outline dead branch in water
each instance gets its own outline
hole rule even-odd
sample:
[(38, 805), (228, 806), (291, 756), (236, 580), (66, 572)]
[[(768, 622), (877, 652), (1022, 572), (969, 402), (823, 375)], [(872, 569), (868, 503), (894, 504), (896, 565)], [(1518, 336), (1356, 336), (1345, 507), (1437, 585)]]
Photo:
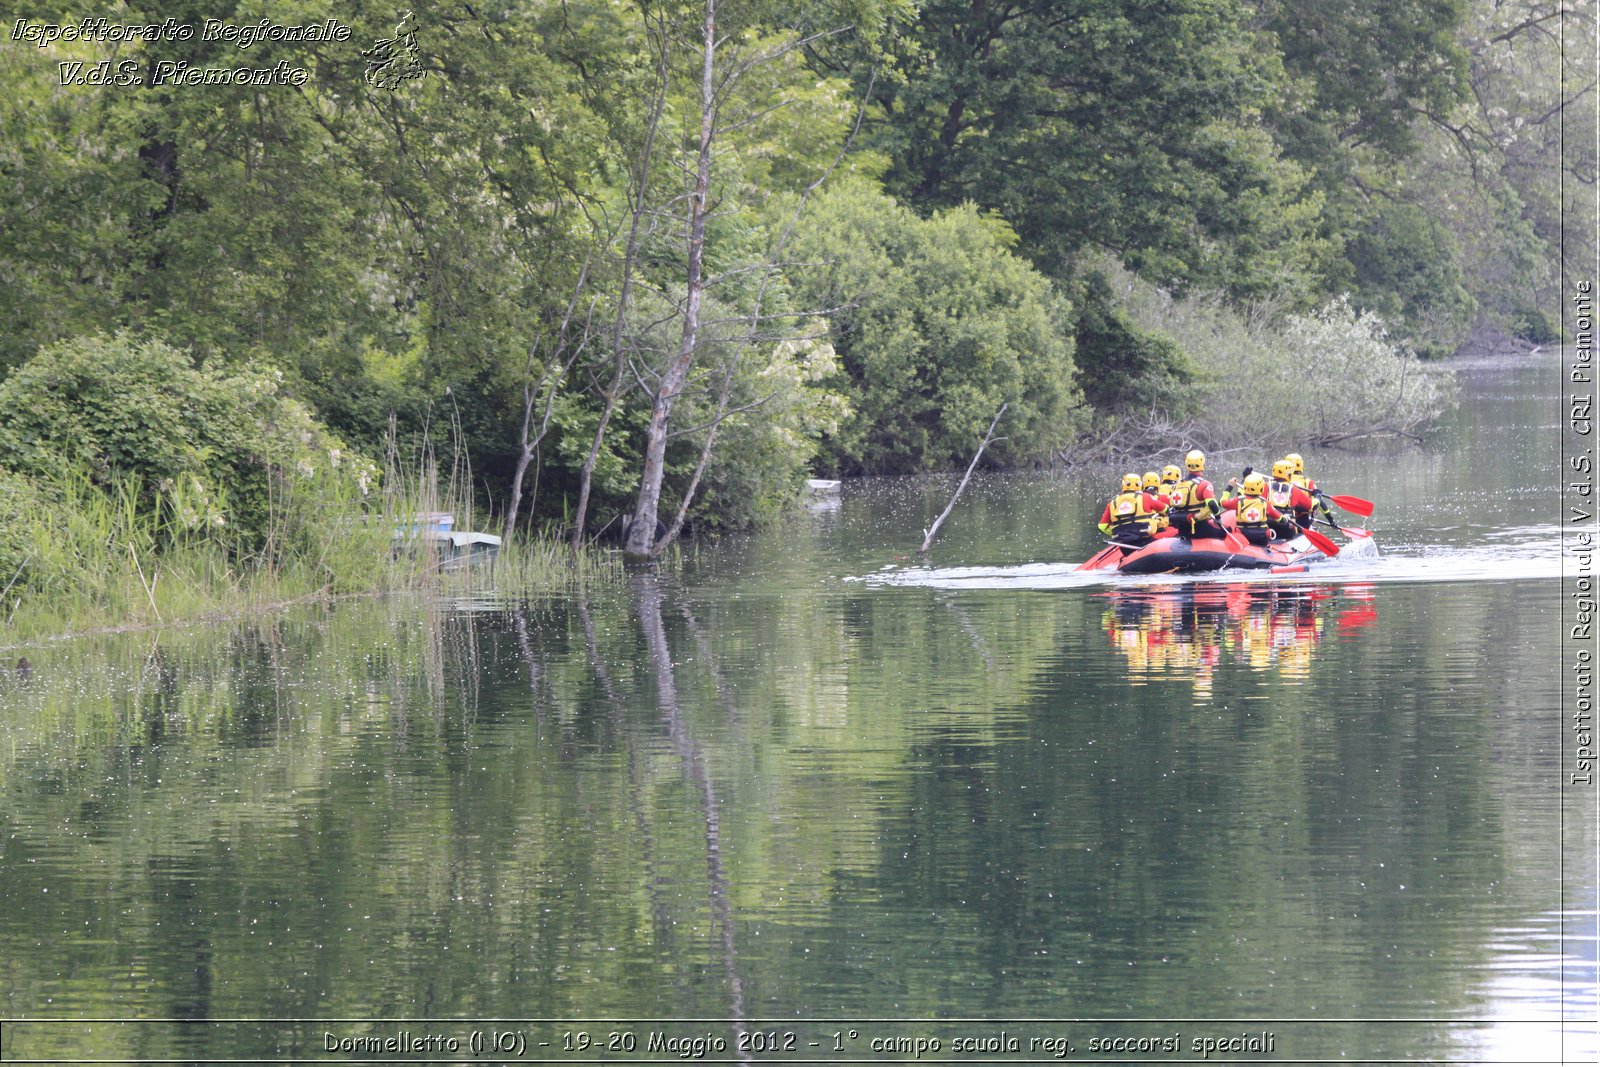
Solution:
[(1008, 407), (1008, 403), (1003, 403), (992, 422), (958, 487), (944, 510), (933, 523), (931, 527), (924, 531), (925, 537), (918, 551), (919, 555), (927, 553), (939, 528), (951, 512), (972, 474), (985, 449), (993, 439), (993, 435), (999, 421)]

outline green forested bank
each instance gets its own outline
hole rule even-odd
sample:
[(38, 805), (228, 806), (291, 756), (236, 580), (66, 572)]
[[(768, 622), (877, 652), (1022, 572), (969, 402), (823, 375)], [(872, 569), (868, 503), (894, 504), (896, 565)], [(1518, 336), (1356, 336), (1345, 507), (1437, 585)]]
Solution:
[[(69, 483), (159, 521), (152, 552), (182, 536), (214, 538), (229, 560), (268, 559), (290, 543), (285, 508), (336, 468), (354, 503), (393, 454), (412, 471), (426, 447), (447, 452), (497, 524), (582, 541), (634, 514), (628, 548), (656, 555), (683, 529), (740, 526), (776, 513), (806, 475), (917, 471), (960, 463), (1002, 403), (1010, 405), (997, 463), (1031, 462), (1119, 431), (1207, 440), (1264, 430), (1223, 419), (1216, 399), (1267, 381), (1275, 431), (1303, 441), (1419, 429), (1445, 400), (1413, 360), (1453, 352), (1472, 332), (1552, 341), (1560, 260), (1590, 261), (1593, 200), (1558, 192), (1594, 179), (1593, 139), (1559, 136), (1562, 117), (1592, 106), (1593, 11), (1552, 2), (1229, 0), (921, 1), (584, 0), (436, 4), (397, 27), (395, 9), (369, 2), (133, 0), (108, 6), (98, 27), (69, 5), (44, 1), (6, 13), (0, 69), (0, 484), (29, 511), (59, 509)], [(0, 580), (17, 590), (48, 588), (12, 512), (0, 521)]]

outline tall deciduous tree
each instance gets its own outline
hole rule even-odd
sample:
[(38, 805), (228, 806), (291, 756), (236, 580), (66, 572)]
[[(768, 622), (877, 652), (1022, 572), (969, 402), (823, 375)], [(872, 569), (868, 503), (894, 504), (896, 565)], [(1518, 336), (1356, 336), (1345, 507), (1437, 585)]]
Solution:
[(1259, 52), (1238, 4), (1230, 0), (1092, 0), (1066, 5), (1038, 0), (931, 0), (898, 44), (902, 75), (886, 98), (876, 142), (894, 161), (887, 180), (890, 190), (923, 210), (970, 201), (1000, 213), (1016, 227), (1025, 253), (1054, 277), (1067, 277), (1075, 256), (1086, 247), (1108, 248), (1158, 281), (1260, 289), (1296, 284), (1316, 250), (1307, 246), (1317, 211), (1300, 168), (1283, 160), (1257, 123), (1258, 111), (1278, 88), (1280, 71), (1271, 52)]
[(1510, 0), (1492, 5), (1473, 5), (1461, 37), (1469, 58), (1470, 101), (1441, 120), (1420, 124), (1421, 151), (1405, 172), (1405, 196), (1432, 220), (1445, 224), (1464, 252), (1458, 258), (1463, 284), (1480, 306), (1479, 326), (1490, 336), (1509, 334), (1542, 344), (1554, 340), (1555, 307), (1561, 302), (1558, 272), (1591, 270), (1595, 255), (1595, 145), (1592, 137), (1573, 136), (1574, 108), (1592, 124), (1594, 114), (1596, 25), (1593, 5), (1576, 5), (1558, 0)]
[(1416, 150), (1417, 117), (1430, 114), (1445, 116), (1466, 96), (1467, 55), (1457, 36), (1469, 6), (1465, 0), (1394, 0), (1380, 4), (1357, 0), (1243, 0), (1261, 43), (1276, 48), (1290, 82), (1285, 93), (1265, 102), (1265, 119), (1288, 154), (1320, 172), (1325, 182), (1336, 183), (1347, 177), (1352, 150), (1366, 148), (1388, 159), (1404, 158)]
[(704, 0), (700, 50), (700, 75), (698, 83), (698, 131), (686, 214), (687, 256), (681, 338), (654, 391), (646, 433), (639, 496), (625, 549), (630, 557), (647, 560), (654, 555), (661, 487), (664, 474), (668, 426), (672, 408), (687, 382), (699, 341), (700, 314), (705, 292), (705, 242), (712, 163), (712, 148), (718, 127), (717, 104), (718, 75), (717, 56), (718, 33), (716, 0)]
[[(762, 99), (774, 89), (771, 73), (814, 42), (858, 27), (867, 30), (883, 14), (876, 3), (819, 8), (821, 18), (838, 17), (837, 24), (808, 29), (814, 11), (791, 18), (789, 7), (770, 8), (761, 3), (702, 0), (692, 21), (680, 12), (676, 24), (681, 42), (674, 50), (691, 61), (686, 126), (678, 151), (685, 185), (673, 223), (685, 248), (677, 311), (678, 335), (668, 358), (656, 369), (643, 441), (640, 482), (624, 553), (633, 560), (653, 559), (680, 529), (687, 505), (681, 500), (676, 520), (658, 535), (673, 411), (688, 386), (701, 346), (713, 340), (741, 352), (746, 345), (770, 345), (784, 337), (773, 324), (784, 316), (766, 309), (768, 283), (782, 245), (753, 243), (730, 218), (718, 236), (729, 249), (715, 256), (708, 253), (708, 239), (718, 225), (725, 195), (734, 206), (760, 197), (746, 182), (756, 170), (774, 173), (773, 158), (793, 157), (792, 150), (769, 153), (765, 166), (748, 145), (760, 145), (767, 116), (790, 101)], [(722, 392), (684, 496), (694, 493), (709, 458), (709, 448), (725, 415), (736, 364), (724, 369)], [(743, 313), (715, 323), (702, 319), (712, 285), (730, 290), (726, 305)], [(747, 144), (742, 160), (738, 143)]]
[(1362, 307), (1378, 312), (1420, 350), (1434, 354), (1451, 351), (1467, 329), (1475, 303), (1462, 284), (1461, 254), (1451, 218), (1417, 210), (1417, 190), (1405, 181), (1431, 125), (1451, 126), (1467, 96), (1468, 55), (1459, 36), (1468, 7), (1466, 0), (1403, 0), (1375, 5), (1354, 0), (1244, 0), (1263, 44), (1279, 52), (1286, 77), (1284, 92), (1265, 102), (1261, 120), (1287, 155), (1307, 169), (1324, 200), (1321, 234), (1332, 248), (1317, 288), (1325, 292), (1351, 292)]

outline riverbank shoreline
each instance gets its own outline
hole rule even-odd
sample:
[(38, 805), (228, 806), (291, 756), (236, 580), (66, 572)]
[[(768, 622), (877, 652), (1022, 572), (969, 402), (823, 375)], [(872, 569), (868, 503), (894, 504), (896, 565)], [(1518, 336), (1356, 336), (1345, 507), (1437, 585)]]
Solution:
[[(415, 596), (435, 599), (476, 596), (488, 591), (508, 597), (546, 594), (622, 573), (613, 553), (587, 548), (574, 554), (568, 543), (541, 539), (504, 548), (491, 565), (444, 570), (436, 566), (418, 570), (402, 569), (366, 588), (340, 591), (330, 581), (312, 589), (291, 579), (256, 576), (269, 587), (275, 583), (293, 587), (291, 592), (270, 589), (257, 595), (248, 590), (230, 602), (227, 589), (198, 590), (182, 609), (162, 612), (153, 604), (161, 574), (152, 583), (128, 587), (118, 601), (129, 607), (118, 622), (54, 629), (36, 621), (54, 614), (48, 605), (21, 603), (21, 610), (14, 606), (0, 635), (0, 653), (14, 653), (82, 639), (203, 627), (268, 616), (306, 605)], [(80, 604), (65, 613), (81, 619), (89, 609)], [(101, 615), (115, 614), (109, 607)]]

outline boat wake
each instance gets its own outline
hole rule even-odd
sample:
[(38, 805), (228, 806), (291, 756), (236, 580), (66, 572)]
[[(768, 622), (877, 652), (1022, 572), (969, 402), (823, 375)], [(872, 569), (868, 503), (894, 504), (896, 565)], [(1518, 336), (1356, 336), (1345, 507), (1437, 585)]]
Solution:
[(1309, 581), (1331, 583), (1502, 581), (1554, 579), (1561, 575), (1560, 531), (1553, 527), (1486, 532), (1476, 545), (1456, 546), (1385, 541), (1381, 551), (1343, 550), (1336, 559), (1319, 561), (1302, 572), (1276, 574), (1266, 570), (1225, 569), (1211, 572), (1161, 575), (1126, 575), (1111, 571), (1077, 571), (1077, 563), (1031, 563), (1002, 566), (943, 567), (891, 565), (874, 572), (846, 579), (873, 586), (984, 590), (1020, 589), (1039, 590), (1217, 582), (1287, 583)]

